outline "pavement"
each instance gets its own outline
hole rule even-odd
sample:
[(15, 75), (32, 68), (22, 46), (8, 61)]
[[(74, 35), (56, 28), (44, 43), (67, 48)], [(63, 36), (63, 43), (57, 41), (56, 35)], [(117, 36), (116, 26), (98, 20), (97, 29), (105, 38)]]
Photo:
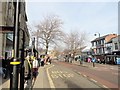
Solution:
[(48, 83), (48, 78), (45, 77), (47, 77), (46, 68), (49, 67), (45, 65), (44, 67), (40, 67), (38, 71), (39, 73), (33, 86), (33, 90), (35, 88), (50, 88), (49, 81)]
[[(102, 67), (107, 68), (108, 68), (112, 70), (117, 70), (118, 72), (119, 66), (118, 65), (114, 65), (104, 64), (95, 63), (95, 67), (93, 67), (93, 63), (92, 62), (88, 63), (90, 62), (83, 62), (83, 64), (81, 64), (81, 66), (89, 68), (100, 68), (98, 67), (104, 68)], [(79, 65), (80, 65), (79, 61), (73, 61), (72, 64)]]
[[(34, 90), (34, 88), (45, 88), (50, 88), (49, 81), (48, 83), (48, 78), (45, 77), (47, 77), (46, 68), (50, 66), (48, 65), (43, 66), (45, 67), (39, 67), (38, 72), (39, 72), (35, 82), (31, 83), (31, 80), (28, 80), (28, 85), (24, 84), (24, 86), (25, 90), (29, 90), (30, 89), (28, 88), (33, 88), (33, 89)], [(0, 74), (0, 90), (5, 89), (9, 89), (10, 87), (10, 79), (9, 78), (5, 79), (2, 78), (2, 71)], [(31, 86), (32, 86), (33, 87), (31, 87)]]

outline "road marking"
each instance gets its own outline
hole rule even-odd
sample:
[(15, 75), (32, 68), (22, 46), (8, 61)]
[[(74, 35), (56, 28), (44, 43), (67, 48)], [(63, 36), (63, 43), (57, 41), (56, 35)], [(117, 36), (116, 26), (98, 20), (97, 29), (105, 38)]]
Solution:
[(57, 75), (62, 78), (64, 77), (60, 74)]
[(54, 78), (58, 78), (58, 76), (54, 74), (52, 74), (51, 77)]
[(86, 77), (88, 76), (84, 75), (82, 76)]
[(55, 88), (54, 84), (52, 80), (48, 71), (48, 70), (54, 66), (53, 64), (52, 66), (47, 68), (46, 70), (49, 82), (51, 88)]
[(77, 72), (80, 74), (81, 76), (81, 72)]
[(63, 75), (64, 77), (68, 77), (64, 74)]
[(103, 85), (104, 88), (109, 88), (107, 86)]
[(91, 78), (89, 79), (96, 83), (97, 81)]
[(67, 77), (74, 77), (74, 75), (72, 74), (68, 74)]
[(55, 73), (53, 70), (51, 73)]

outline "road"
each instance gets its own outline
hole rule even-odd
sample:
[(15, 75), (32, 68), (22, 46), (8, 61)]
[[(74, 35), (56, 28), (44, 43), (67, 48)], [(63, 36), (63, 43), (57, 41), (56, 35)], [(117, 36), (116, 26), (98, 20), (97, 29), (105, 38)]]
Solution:
[(54, 64), (54, 66), (53, 67), (49, 69), (49, 74), (51, 77), (53, 81), (54, 87), (57, 88), (70, 88), (68, 89), (75, 88), (82, 88), (80, 89), (89, 88), (102, 88), (100, 86), (90, 81), (86, 78), (85, 78), (72, 70), (73, 69), (67, 68), (65, 66), (58, 64)]
[[(40, 67), (39, 69), (39, 73), (35, 82), (33, 85), (33, 89), (34, 90), (34, 88), (53, 88), (57, 89), (62, 88), (66, 88), (68, 90), (80, 89), (81, 90), (87, 89), (90, 90), (96, 89), (103, 90), (110, 90), (108, 89), (114, 90), (118, 90), (118, 71), (119, 70), (117, 66), (106, 65), (100, 64), (95, 64), (95, 67), (92, 67), (92, 63), (83, 63), (83, 65), (79, 65), (79, 62), (67, 63), (68, 62), (54, 60), (53, 62), (52, 60), (52, 64), (46, 65), (44, 67)], [(4, 89), (7, 85), (9, 88), (9, 80), (3, 83), (3, 87)], [(8, 82), (7, 84), (5, 83)]]
[(80, 65), (79, 66), (79, 62), (77, 62), (78, 64), (73, 64), (62, 62), (54, 62), (58, 65), (61, 65), (65, 67), (66, 68), (72, 69), (72, 71), (76, 71), (75, 72), (96, 83), (105, 88), (113, 88), (111, 89), (116, 88), (118, 88), (118, 78), (119, 80), (118, 75), (119, 75), (118, 72), (118, 67), (116, 66), (104, 65), (100, 64), (96, 64), (96, 67), (92, 67), (92, 63), (83, 63), (86, 65)]

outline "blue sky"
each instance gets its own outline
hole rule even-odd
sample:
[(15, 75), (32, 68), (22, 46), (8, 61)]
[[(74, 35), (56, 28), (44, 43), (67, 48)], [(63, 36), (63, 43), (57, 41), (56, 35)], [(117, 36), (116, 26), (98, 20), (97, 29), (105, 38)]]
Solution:
[[(104, 2), (101, 0), (101, 2), (93, 2), (95, 1), (89, 2), (54, 2), (36, 2), (38, 1), (31, 2), (27, 2), (27, 9), (28, 23), (29, 25), (33, 25), (38, 23), (42, 20), (44, 15), (49, 14), (55, 14), (59, 16), (62, 20), (64, 22), (62, 30), (67, 33), (71, 31), (69, 30), (75, 30), (85, 32), (88, 34), (88, 41), (87, 45), (90, 45), (90, 41), (97, 37), (94, 36), (94, 35), (97, 31), (98, 32), (102, 35), (100, 36), (105, 35), (111, 33), (118, 33), (118, 2), (117, 2), (114, 0), (110, 0), (106, 2)], [(116, 2), (111, 2), (111, 1), (115, 1)]]

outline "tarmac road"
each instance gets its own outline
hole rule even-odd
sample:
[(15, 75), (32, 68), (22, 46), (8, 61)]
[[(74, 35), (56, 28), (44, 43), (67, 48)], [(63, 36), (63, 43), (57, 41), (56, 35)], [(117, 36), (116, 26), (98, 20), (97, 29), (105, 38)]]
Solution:
[(49, 69), (49, 74), (53, 81), (55, 88), (79, 88), (83, 89), (86, 88), (84, 89), (89, 88), (102, 88), (100, 86), (90, 81), (86, 78), (78, 74), (71, 69), (65, 67), (61, 65), (56, 64), (55, 63), (53, 67)]

